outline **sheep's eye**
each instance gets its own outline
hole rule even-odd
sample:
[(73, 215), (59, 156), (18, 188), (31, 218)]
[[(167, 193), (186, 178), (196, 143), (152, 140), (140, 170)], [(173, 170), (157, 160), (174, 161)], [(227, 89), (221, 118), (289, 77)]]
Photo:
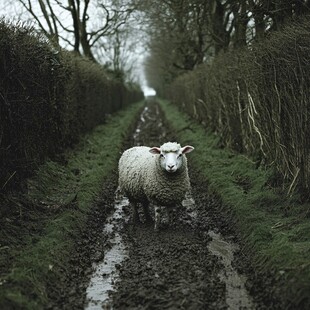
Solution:
[(178, 158), (181, 158), (182, 156), (182, 154), (180, 154), (179, 153)]
[(160, 154), (160, 157), (163, 158), (165, 156), (162, 154)]

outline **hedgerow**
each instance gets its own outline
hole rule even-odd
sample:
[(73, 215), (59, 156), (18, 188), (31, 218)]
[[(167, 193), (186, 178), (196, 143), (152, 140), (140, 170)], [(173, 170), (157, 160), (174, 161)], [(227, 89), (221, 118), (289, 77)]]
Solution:
[(309, 199), (310, 179), (310, 157), (309, 153), (310, 141), (310, 129), (309, 125), (310, 113), (310, 27), (309, 17), (303, 21), (295, 22), (280, 32), (275, 32), (263, 41), (246, 48), (225, 53), (216, 57), (212, 63), (202, 65), (192, 72), (183, 75), (176, 79), (169, 88), (168, 95), (172, 101), (183, 109), (188, 114), (218, 134), (221, 138), (221, 144), (239, 152), (248, 154), (257, 161), (257, 165), (264, 164), (274, 167), (275, 173), (273, 180), (277, 185), (282, 184), (289, 196), (297, 188), (303, 195), (303, 199)]
[(143, 96), (139, 89), (130, 89), (107, 74), (103, 67), (72, 53), (54, 49), (45, 38), (35, 32), (32, 28), (21, 25), (12, 25), (0, 20), (0, 164), (0, 189), (6, 189), (15, 184), (26, 176), (48, 157), (52, 158), (77, 141), (80, 135), (104, 121), (107, 115), (136, 101), (140, 100)]

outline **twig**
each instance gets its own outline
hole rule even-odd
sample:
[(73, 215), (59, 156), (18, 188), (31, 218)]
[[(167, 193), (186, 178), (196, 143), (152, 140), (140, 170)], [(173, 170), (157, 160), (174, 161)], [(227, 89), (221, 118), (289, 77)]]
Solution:
[(290, 185), (289, 189), (287, 194), (290, 195), (293, 190), (293, 186), (295, 183), (297, 178), (300, 171), (300, 170), (299, 166), (296, 170), (296, 173), (292, 182)]
[(4, 188), (7, 184), (13, 177), (16, 173), (16, 172), (15, 170), (12, 174), (7, 180), (2, 187), (3, 190)]

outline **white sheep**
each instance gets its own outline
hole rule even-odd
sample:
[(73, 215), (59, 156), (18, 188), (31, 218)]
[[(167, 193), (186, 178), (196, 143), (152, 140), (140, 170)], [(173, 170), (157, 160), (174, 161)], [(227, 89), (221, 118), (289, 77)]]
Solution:
[(155, 230), (159, 227), (161, 218), (160, 214), (163, 207), (166, 207), (167, 214), (169, 219), (169, 210), (174, 207), (181, 205), (186, 193), (190, 190), (190, 182), (188, 174), (187, 161), (185, 154), (194, 150), (193, 146), (187, 146), (181, 147), (181, 145), (175, 142), (168, 142), (159, 147), (151, 147), (141, 146), (130, 148), (123, 153), (119, 161), (119, 185), (120, 189), (128, 198), (133, 208), (133, 217), (134, 221), (139, 221), (139, 217), (137, 209), (137, 203), (142, 203), (146, 220), (148, 221), (152, 220), (149, 211), (149, 203), (153, 204), (155, 209)]

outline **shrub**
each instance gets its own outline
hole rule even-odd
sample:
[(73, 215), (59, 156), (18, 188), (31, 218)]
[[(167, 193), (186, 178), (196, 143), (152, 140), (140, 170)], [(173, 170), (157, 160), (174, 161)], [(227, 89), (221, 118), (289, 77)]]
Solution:
[(241, 51), (234, 51), (218, 56), (211, 64), (203, 65), (192, 72), (179, 77), (170, 86), (168, 95), (170, 99), (190, 115), (220, 135), (222, 144), (240, 152), (245, 152), (261, 162), (274, 166), (276, 171), (282, 176), (282, 181), (288, 181), (287, 190), (290, 195), (297, 186), (305, 195), (309, 195), (310, 183), (310, 157), (309, 153), (310, 141), (309, 123), (310, 115), (310, 25), (307, 19), (291, 25), (281, 32), (276, 32), (264, 41)]
[(46, 40), (32, 29), (23, 25), (15, 26), (0, 21), (0, 159), (0, 189), (4, 189), (20, 180), (48, 157), (52, 157), (77, 141), (80, 135), (90, 129), (104, 121), (106, 115), (142, 98), (142, 93), (138, 90), (129, 89), (124, 85), (110, 78), (101, 66), (68, 52), (54, 50)]

